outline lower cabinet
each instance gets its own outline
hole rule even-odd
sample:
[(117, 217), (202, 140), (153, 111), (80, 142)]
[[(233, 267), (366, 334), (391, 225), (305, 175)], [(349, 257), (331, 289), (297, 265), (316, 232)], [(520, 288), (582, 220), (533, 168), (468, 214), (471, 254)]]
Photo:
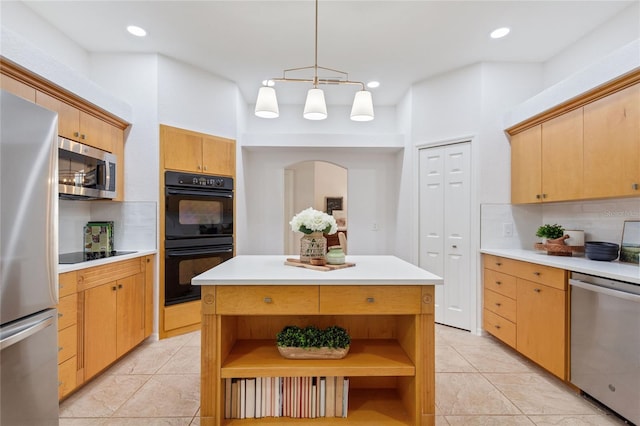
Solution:
[(484, 271), (484, 295), (483, 326), (485, 330), (555, 375), (563, 379), (567, 379), (568, 301), (566, 270), (489, 255), (483, 255)]
[(138, 274), (92, 288), (84, 292), (84, 304), (85, 316), (84, 320), (85, 366), (84, 373), (85, 379), (91, 378), (139, 343), (144, 339), (144, 276), (142, 272)]
[(154, 255), (150, 255), (66, 273), (59, 276), (60, 294), (58, 330), (59, 354), (59, 400), (64, 398), (87, 381), (98, 374), (141, 342), (152, 333), (153, 309)]

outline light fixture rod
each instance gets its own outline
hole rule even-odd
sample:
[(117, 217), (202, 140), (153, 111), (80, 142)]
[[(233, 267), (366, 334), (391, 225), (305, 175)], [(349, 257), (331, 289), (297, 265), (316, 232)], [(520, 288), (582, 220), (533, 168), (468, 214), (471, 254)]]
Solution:
[(318, 81), (318, 0), (316, 0), (315, 3), (315, 52), (314, 75), (314, 86), (317, 87)]

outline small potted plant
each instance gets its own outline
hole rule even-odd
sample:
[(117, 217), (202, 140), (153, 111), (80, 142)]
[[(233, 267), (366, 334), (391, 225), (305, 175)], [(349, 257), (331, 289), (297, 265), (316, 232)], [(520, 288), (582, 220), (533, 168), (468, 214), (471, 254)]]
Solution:
[(536, 233), (536, 236), (543, 238), (543, 243), (547, 242), (548, 240), (552, 240), (557, 239), (563, 237), (564, 233), (564, 229), (561, 225), (555, 224), (546, 224), (539, 227)]
[(344, 328), (334, 325), (323, 330), (312, 325), (302, 328), (290, 325), (285, 327), (276, 335), (276, 343), (279, 352), (283, 357), (291, 359), (340, 359), (345, 357), (348, 353), (351, 340), (350, 336)]

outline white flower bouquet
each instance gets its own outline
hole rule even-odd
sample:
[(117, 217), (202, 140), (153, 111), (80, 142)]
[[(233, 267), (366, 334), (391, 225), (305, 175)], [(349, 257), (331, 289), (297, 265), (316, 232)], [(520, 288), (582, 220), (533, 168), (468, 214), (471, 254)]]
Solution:
[(334, 217), (323, 212), (314, 209), (310, 207), (300, 212), (294, 216), (290, 222), (291, 228), (294, 232), (301, 232), (305, 234), (310, 234), (314, 232), (321, 232), (325, 234), (333, 234), (337, 232), (337, 224)]

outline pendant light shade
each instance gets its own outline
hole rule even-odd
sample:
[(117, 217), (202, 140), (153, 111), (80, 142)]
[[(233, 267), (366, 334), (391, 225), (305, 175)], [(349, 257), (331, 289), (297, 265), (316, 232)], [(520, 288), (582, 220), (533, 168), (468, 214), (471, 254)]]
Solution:
[(275, 89), (272, 87), (262, 86), (264, 87), (260, 87), (256, 103), (255, 110), (255, 115), (262, 118), (275, 118), (279, 117), (279, 111)]
[(327, 118), (327, 112), (325, 100), (323, 91), (321, 89), (313, 88), (308, 91), (308, 92), (305, 104), (303, 116), (305, 119), (314, 120), (322, 120)]
[(364, 90), (359, 90), (355, 95), (350, 117), (354, 121), (370, 121), (374, 119), (374, 113), (373, 108), (372, 97), (371, 92)]

